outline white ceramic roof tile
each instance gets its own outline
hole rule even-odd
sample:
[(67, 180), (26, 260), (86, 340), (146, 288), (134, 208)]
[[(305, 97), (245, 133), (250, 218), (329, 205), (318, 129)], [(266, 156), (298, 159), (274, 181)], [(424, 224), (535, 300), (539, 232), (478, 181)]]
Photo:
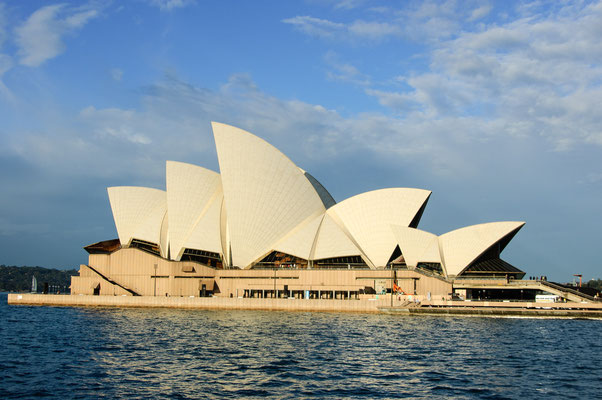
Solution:
[(202, 214), (192, 230), (185, 243), (184, 248), (190, 248), (208, 251), (216, 253), (222, 253), (222, 248), (220, 232), (220, 225), (221, 209), (223, 196), (220, 185), (219, 189), (215, 194), (212, 200), (210, 200), (206, 211)]
[(415, 267), (420, 262), (424, 262), (441, 263), (441, 258), (439, 252), (438, 237), (431, 233), (406, 226), (392, 225), (391, 228), (406, 262), (407, 266)]
[(454, 276), (460, 274), (463, 270), (488, 249), (513, 231), (520, 229), (525, 222), (511, 221), (504, 222), (495, 222), (469, 226), (452, 231), (440, 236), (439, 239), (440, 247), (448, 275)]
[(323, 218), (324, 214), (321, 214), (310, 219), (306, 222), (301, 223), (295, 230), (291, 231), (289, 235), (285, 236), (282, 241), (275, 246), (275, 250), (308, 260), (310, 256), (313, 244), (317, 234), (318, 229)]
[(220, 240), (222, 252), (222, 261), (224, 266), (228, 267), (231, 265), (230, 260), (230, 244), (228, 227), (227, 222), (227, 215), (225, 207), (225, 202), (222, 194), (222, 199), (220, 209)]
[(219, 161), (228, 220), (229, 234), (233, 265), (246, 269), (265, 254), (273, 249), (277, 242), (306, 219), (325, 211), (322, 201), (314, 188), (299, 168), (277, 149), (263, 140), (241, 129), (218, 123), (212, 123)]
[(356, 246), (342, 230), (339, 226), (327, 212), (320, 226), (313, 254), (311, 258), (315, 260), (337, 257), (361, 255), (361, 252)]
[(327, 212), (336, 214), (354, 240), (376, 268), (381, 268), (385, 266), (396, 246), (397, 241), (390, 228), (390, 224), (409, 226), (416, 215), (429, 196), (431, 192), (427, 190), (408, 188), (389, 188), (363, 193), (347, 199), (331, 207)]
[(160, 235), (160, 244), (161, 256), (164, 258), (168, 258), (169, 248), (169, 229), (168, 214), (166, 209), (161, 226)]
[(133, 238), (150, 242), (160, 245), (161, 239), (161, 227), (166, 211), (166, 195), (165, 191), (151, 188), (141, 187), (121, 186), (123, 187), (111, 187), (107, 189), (116, 226), (120, 241), (123, 246), (128, 246)]
[[(204, 221), (206, 212), (210, 207), (210, 202), (222, 200), (216, 198), (221, 196), (221, 181), (218, 173), (195, 165), (167, 160), (166, 167), (167, 201), (167, 207), (169, 219), (169, 225), (170, 251), (172, 259), (179, 260), (190, 237), (195, 231), (194, 244), (201, 247), (193, 247), (200, 250), (215, 251), (215, 241), (219, 242), (219, 224), (212, 230), (212, 234), (200, 235), (198, 225), (206, 226), (210, 222)], [(202, 238), (210, 241), (203, 243)], [(208, 218), (212, 220), (213, 216)]]

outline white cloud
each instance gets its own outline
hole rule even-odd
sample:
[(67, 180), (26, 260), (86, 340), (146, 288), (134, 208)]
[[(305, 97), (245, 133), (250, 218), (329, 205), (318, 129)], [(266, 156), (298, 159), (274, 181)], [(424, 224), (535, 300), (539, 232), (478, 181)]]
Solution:
[(431, 63), (428, 71), (409, 75), (403, 80), (411, 89), (403, 91), (366, 90), (366, 94), (377, 97), (379, 102), (401, 115), (407, 116), (412, 113), (427, 118), (468, 118), (474, 121), (497, 121), (498, 131), (491, 131), (487, 134), (518, 137), (536, 136), (545, 138), (553, 150), (566, 151), (581, 143), (602, 145), (602, 117), (596, 110), (602, 106), (602, 48), (599, 44), (602, 22), (602, 6), (597, 3), (588, 6), (570, 5), (546, 15), (532, 16), (500, 25), (492, 25), (479, 32), (464, 32), (451, 39), (438, 41), (431, 55)]
[(67, 34), (72, 33), (80, 29), (90, 20), (98, 15), (98, 11), (93, 9), (72, 9), (63, 4), (58, 4), (43, 7), (34, 12), (23, 24), (15, 29), (16, 37), (16, 42), (19, 47), (18, 54), (19, 58), (19, 62), (23, 65), (35, 67), (38, 66), (62, 53), (66, 49), (62, 38)]
[(339, 81), (351, 83), (363, 86), (370, 84), (370, 77), (363, 73), (356, 67), (348, 63), (342, 62), (337, 54), (331, 51), (326, 54), (324, 58), (331, 70), (327, 71), (327, 76), (329, 79)]
[[(429, 1), (421, 2), (416, 7), (412, 4), (405, 8), (371, 7), (361, 11), (370, 12), (376, 15), (372, 20), (358, 19), (342, 22), (335, 22), (327, 19), (310, 16), (301, 16), (285, 19), (281, 22), (293, 25), (298, 30), (311, 36), (330, 39), (353, 41), (361, 40), (369, 43), (390, 38), (403, 38), (423, 42), (430, 42), (437, 39), (451, 37), (460, 30), (459, 16), (467, 13), (457, 2), (451, 0), (442, 2)], [(354, 9), (362, 3), (352, 3)], [(476, 13), (484, 14), (486, 8)]]
[[(118, 178), (128, 171), (137, 176), (133, 184), (149, 184), (161, 187), (164, 171), (163, 160), (168, 159), (190, 162), (216, 169), (215, 154), (210, 126), (212, 120), (235, 125), (259, 135), (292, 157), (300, 165), (312, 165), (328, 160), (344, 159), (356, 153), (381, 154), (394, 160), (393, 164), (419, 161), (438, 173), (446, 174), (466, 167), (452, 146), (443, 147), (450, 143), (443, 134), (452, 127), (446, 122), (427, 124), (421, 121), (408, 124), (402, 120), (379, 114), (364, 114), (347, 117), (321, 106), (296, 100), (281, 100), (262, 91), (246, 75), (235, 75), (217, 91), (196, 87), (171, 76), (143, 90), (142, 105), (139, 109), (99, 108), (89, 106), (81, 110), (78, 118), (70, 118), (58, 123), (54, 121), (47, 123), (44, 131), (15, 132), (3, 138), (6, 151), (16, 154), (41, 168), (65, 177), (94, 174), (98, 176)], [(438, 157), (425, 157), (435, 153)]]
[(399, 26), (391, 23), (385, 22), (366, 21), (360, 20), (356, 20), (348, 26), (348, 32), (354, 36), (371, 39), (378, 39), (393, 35), (397, 35), (401, 33), (401, 30)]
[(394, 110), (399, 114), (403, 115), (410, 111), (416, 109), (417, 103), (410, 94), (404, 93), (389, 92), (381, 90), (373, 89), (366, 89), (365, 92), (370, 96), (376, 97), (381, 105), (390, 108)]
[(13, 67), (14, 63), (12, 58), (8, 55), (0, 53), (0, 96), (3, 98), (11, 101), (15, 99), (12, 93), (4, 83), (2, 79), (3, 75)]
[(491, 4), (484, 4), (473, 10), (468, 20), (471, 21), (475, 21), (483, 18), (486, 16), (491, 12), (492, 8)]
[(152, 143), (152, 140), (140, 130), (139, 121), (135, 121), (135, 112), (130, 110), (124, 110), (113, 108), (98, 110), (90, 105), (81, 111), (80, 116), (87, 122), (94, 127), (94, 134), (101, 140), (106, 140), (112, 138), (140, 145), (147, 145)]
[(282, 22), (293, 25), (298, 30), (311, 36), (324, 37), (333, 37), (338, 31), (342, 31), (346, 28), (344, 24), (334, 22), (324, 19), (315, 18), (310, 16), (295, 16), (295, 17), (284, 19)]
[(358, 19), (348, 23), (335, 22), (325, 19), (317, 18), (309, 16), (295, 16), (295, 17), (284, 19), (282, 22), (292, 25), (298, 30), (311, 36), (327, 39), (344, 40), (355, 40), (378, 41), (393, 36), (398, 36), (403, 32), (400, 26), (396, 23), (376, 21), (369, 21)]
[(157, 7), (162, 11), (170, 11), (177, 8), (183, 8), (196, 3), (196, 0), (149, 0), (149, 4), (153, 6)]
[(334, 6), (335, 9), (339, 9), (350, 10), (358, 7), (365, 3), (365, 0), (340, 0), (339, 2), (338, 0)]
[(12, 57), (9, 56), (4, 54), (0, 54), (0, 77), (2, 77), (2, 75), (13, 67), (13, 62)]

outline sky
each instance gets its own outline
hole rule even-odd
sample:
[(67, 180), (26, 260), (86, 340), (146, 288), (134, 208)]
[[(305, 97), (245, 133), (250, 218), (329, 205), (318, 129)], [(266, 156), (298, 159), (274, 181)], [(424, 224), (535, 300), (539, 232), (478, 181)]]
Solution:
[(218, 171), (210, 120), (234, 125), (264, 138), (317, 178), (339, 202), (358, 193), (389, 187), (414, 187), (433, 191), (419, 228), (437, 234), (475, 224), (497, 221), (527, 221), (501, 256), (530, 275), (567, 283), (580, 273), (585, 280), (602, 277), (601, 245), (602, 193), (602, 1), (364, 1), (360, 0), (254, 1), (149, 0), (70, 2), (0, 0), (0, 203), (0, 264), (67, 268), (88, 262), (84, 245), (117, 237), (106, 190), (108, 186), (135, 185), (165, 189), (165, 160), (184, 161)]

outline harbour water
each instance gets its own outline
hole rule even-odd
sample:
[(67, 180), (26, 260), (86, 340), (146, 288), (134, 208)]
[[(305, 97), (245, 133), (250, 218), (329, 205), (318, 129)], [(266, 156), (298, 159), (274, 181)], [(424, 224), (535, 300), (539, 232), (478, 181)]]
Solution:
[(45, 398), (68, 399), (106, 398), (332, 398), (477, 398), (481, 399), (554, 398), (594, 399), (602, 397), (602, 320), (590, 320), (453, 317), (419, 317), (372, 314), (186, 310), (7, 306), (6, 293), (0, 296), (0, 398)]

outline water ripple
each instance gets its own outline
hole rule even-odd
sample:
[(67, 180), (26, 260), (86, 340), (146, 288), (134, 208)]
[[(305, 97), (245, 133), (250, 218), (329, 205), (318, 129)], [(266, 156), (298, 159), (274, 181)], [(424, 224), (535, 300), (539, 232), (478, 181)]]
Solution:
[(503, 399), (540, 398), (599, 398), (602, 387), (601, 321), (427, 317), (358, 314), (138, 309), (67, 308), (7, 306), (5, 293), (0, 298), (0, 399), (53, 398), (57, 399), (130, 398), (152, 399), (241, 398), (261, 399), (270, 398), (382, 399), (413, 398)]

